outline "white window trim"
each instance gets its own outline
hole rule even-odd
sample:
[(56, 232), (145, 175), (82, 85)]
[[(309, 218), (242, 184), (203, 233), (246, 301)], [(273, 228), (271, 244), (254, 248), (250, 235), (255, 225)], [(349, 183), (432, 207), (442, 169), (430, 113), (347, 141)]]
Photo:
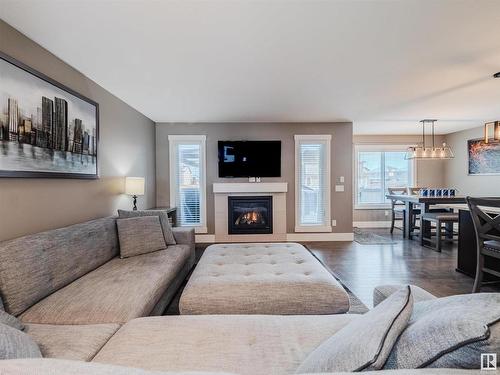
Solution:
[[(294, 135), (295, 145), (295, 232), (332, 232), (331, 219), (331, 142), (332, 136), (328, 134), (328, 135)], [(325, 220), (328, 225), (306, 225), (300, 224), (300, 206), (299, 201), (300, 191), (299, 160), (299, 146), (302, 141), (307, 141), (311, 142), (318, 141), (325, 142), (326, 146), (325, 155), (326, 166), (325, 170), (326, 174), (325, 178), (326, 184), (326, 189), (327, 193), (325, 197), (326, 208), (325, 211)]]
[(175, 173), (177, 161), (176, 145), (180, 143), (195, 143), (201, 145), (200, 154), (201, 182), (200, 180), (201, 193), (200, 216), (201, 221), (200, 225), (194, 227), (196, 233), (208, 233), (207, 224), (207, 214), (206, 173), (206, 135), (168, 135), (169, 147), (169, 165), (170, 187), (170, 204), (172, 205), (176, 203), (177, 179), (177, 174)]
[[(354, 149), (354, 155), (353, 160), (354, 164), (353, 169), (354, 170), (353, 177), (353, 182), (354, 190), (353, 197), (354, 209), (358, 210), (383, 209), (390, 209), (391, 207), (390, 203), (384, 204), (358, 204), (358, 155), (359, 151), (406, 151), (409, 146), (416, 146), (409, 144), (405, 145), (399, 144), (398, 145), (392, 144), (355, 144)], [(410, 166), (411, 170), (410, 173), (412, 181), (411, 180), (412, 185), (416, 185), (417, 179), (417, 168), (416, 159), (411, 159)]]

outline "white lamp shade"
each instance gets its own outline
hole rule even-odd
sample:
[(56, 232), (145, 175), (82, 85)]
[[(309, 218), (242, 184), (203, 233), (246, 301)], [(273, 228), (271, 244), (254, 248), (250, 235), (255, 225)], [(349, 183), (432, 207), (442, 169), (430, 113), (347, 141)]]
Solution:
[(144, 195), (145, 178), (141, 177), (126, 177), (125, 180), (125, 194), (132, 195)]

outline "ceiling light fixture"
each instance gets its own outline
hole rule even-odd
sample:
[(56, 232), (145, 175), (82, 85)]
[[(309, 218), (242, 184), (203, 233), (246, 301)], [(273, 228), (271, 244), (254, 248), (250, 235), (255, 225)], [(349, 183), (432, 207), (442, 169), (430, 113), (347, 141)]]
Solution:
[(500, 78), (500, 72), (498, 72), (494, 74), (493, 77), (496, 78)]
[[(420, 121), (422, 125), (422, 145), (409, 147), (406, 152), (405, 159), (428, 159), (437, 160), (450, 159), (455, 157), (450, 147), (443, 143), (441, 147), (435, 147), (435, 134), (434, 130), (436, 119), (425, 119)], [(425, 140), (425, 130), (426, 124), (431, 124), (432, 130), (432, 147), (427, 147)]]
[(488, 144), (489, 143), (491, 142), (489, 134), (489, 130), (492, 125), (493, 127), (493, 141), (498, 142), (500, 142), (500, 121), (496, 121), (492, 122), (489, 122), (485, 123), (484, 128), (484, 143)]

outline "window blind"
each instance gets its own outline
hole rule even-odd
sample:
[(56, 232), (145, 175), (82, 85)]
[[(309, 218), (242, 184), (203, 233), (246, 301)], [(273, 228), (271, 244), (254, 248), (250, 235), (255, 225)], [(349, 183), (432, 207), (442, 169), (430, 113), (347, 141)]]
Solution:
[(178, 208), (178, 219), (181, 226), (198, 226), (202, 224), (201, 219), (201, 206), (202, 202), (201, 183), (202, 176), (201, 171), (201, 144), (187, 144), (177, 143), (177, 150), (176, 176), (177, 186), (177, 190), (176, 194), (177, 200), (176, 205)]
[(300, 190), (299, 199), (299, 225), (327, 225), (326, 218), (326, 192), (326, 173), (325, 150), (326, 146), (324, 142), (301, 142), (299, 145), (299, 186)]

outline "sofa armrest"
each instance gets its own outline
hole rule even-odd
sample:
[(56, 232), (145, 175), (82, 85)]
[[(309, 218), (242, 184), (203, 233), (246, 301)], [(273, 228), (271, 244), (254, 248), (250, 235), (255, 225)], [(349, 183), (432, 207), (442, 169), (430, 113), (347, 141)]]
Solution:
[(193, 245), (194, 247), (195, 241), (195, 232), (193, 228), (173, 227), (172, 230), (176, 243), (179, 244)]
[(195, 264), (196, 260), (195, 239), (195, 232), (193, 228), (173, 227), (172, 231), (177, 244), (189, 245), (190, 250), (190, 254), (188, 260), (189, 268), (192, 268)]
[[(385, 285), (377, 286), (373, 291), (373, 303), (374, 307), (376, 306), (384, 300), (389, 296), (394, 293), (400, 289), (405, 285), (401, 284), (396, 284), (394, 285)], [(414, 285), (410, 285), (413, 297), (414, 303), (416, 303), (437, 298), (434, 295), (419, 287)]]

